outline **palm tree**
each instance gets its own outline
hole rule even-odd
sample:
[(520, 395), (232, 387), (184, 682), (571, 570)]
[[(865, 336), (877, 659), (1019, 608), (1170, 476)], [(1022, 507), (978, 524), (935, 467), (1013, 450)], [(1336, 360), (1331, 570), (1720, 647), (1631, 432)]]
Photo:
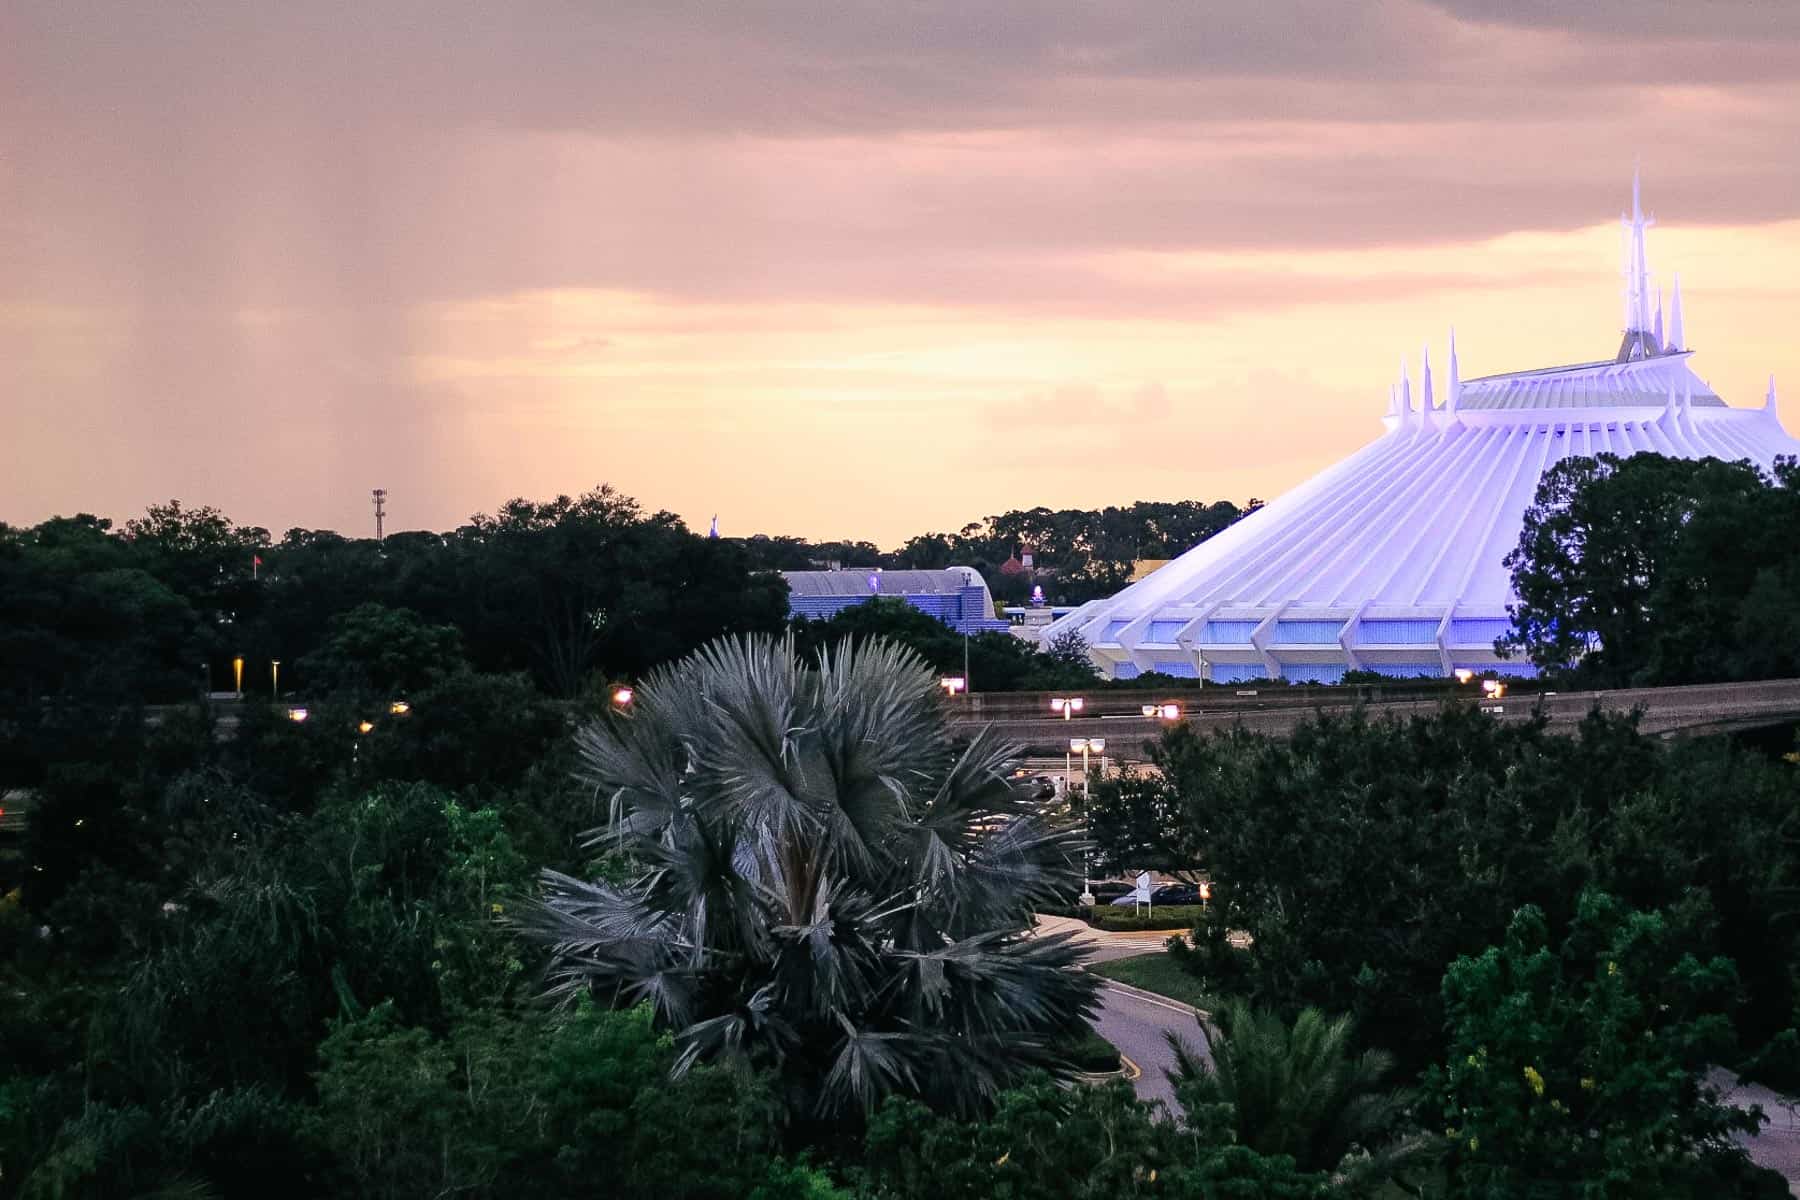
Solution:
[(1382, 1087), (1394, 1066), (1393, 1056), (1382, 1050), (1354, 1051), (1351, 1018), (1330, 1018), (1316, 1008), (1305, 1008), (1289, 1026), (1274, 1012), (1253, 1009), (1246, 1000), (1232, 999), (1215, 1010), (1208, 1034), (1211, 1060), (1171, 1032), (1166, 1036), (1177, 1058), (1173, 1079), (1177, 1096), (1192, 1120), (1223, 1120), (1239, 1143), (1265, 1155), (1290, 1154), (1302, 1170), (1334, 1172), (1339, 1186), (1351, 1191), (1383, 1182), (1430, 1151), (1433, 1143), (1407, 1127), (1408, 1094)]
[(885, 1094), (899, 1092), (969, 1109), (1034, 1067), (1062, 1068), (1052, 1040), (1081, 1028), (1095, 1005), (1097, 981), (1073, 969), (1083, 954), (1064, 937), (1028, 937), (1033, 906), (1065, 900), (1079, 877), (1079, 832), (1048, 827), (1005, 778), (1011, 751), (986, 728), (960, 750), (952, 746), (935, 678), (911, 651), (877, 638), (820, 651), (814, 664), (799, 661), (792, 639), (750, 636), (718, 640), (642, 681), (626, 714), (592, 724), (577, 735), (582, 775), (610, 803), (610, 820), (589, 841), (625, 852), (643, 871), (624, 886), (544, 873), (545, 894), (526, 927), (552, 948), (551, 993), (593, 992), (616, 1003), (648, 1002), (682, 1047), (678, 1072), (698, 1061), (746, 1061), (775, 1070), (791, 1112), (827, 1115), (865, 1111)]

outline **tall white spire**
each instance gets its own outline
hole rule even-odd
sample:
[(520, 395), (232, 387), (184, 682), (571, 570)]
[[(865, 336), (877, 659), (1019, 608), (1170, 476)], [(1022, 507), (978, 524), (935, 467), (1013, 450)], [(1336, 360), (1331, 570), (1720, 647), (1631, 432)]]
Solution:
[(1460, 400), (1461, 386), (1454, 328), (1452, 326), (1449, 337), (1449, 377), (1445, 405), (1446, 411), (1455, 412), (1460, 408)]
[(1677, 272), (1673, 277), (1673, 287), (1668, 334), (1664, 347), (1669, 351), (1676, 351), (1686, 349), (1683, 310), (1679, 276)]
[(1657, 343), (1659, 347), (1663, 345), (1664, 329), (1664, 316), (1662, 292), (1659, 284), (1656, 289), (1655, 311), (1653, 321), (1653, 332)]
[(1645, 245), (1645, 230), (1654, 224), (1654, 220), (1645, 216), (1641, 204), (1640, 172), (1634, 167), (1631, 216), (1621, 220), (1627, 230), (1626, 259), (1624, 266), (1625, 286), (1624, 328), (1628, 332), (1651, 332), (1649, 282)]
[(1428, 413), (1434, 410), (1433, 380), (1429, 358), (1429, 346), (1423, 348), (1422, 367), (1422, 397), (1421, 410)]
[(1775, 376), (1771, 374), (1764, 406), (1764, 410), (1771, 415), (1775, 415), (1777, 411), (1777, 394)]

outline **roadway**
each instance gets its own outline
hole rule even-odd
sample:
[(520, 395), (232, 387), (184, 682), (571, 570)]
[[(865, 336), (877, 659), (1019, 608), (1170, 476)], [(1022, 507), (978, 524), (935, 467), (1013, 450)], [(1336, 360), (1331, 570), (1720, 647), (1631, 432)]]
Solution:
[[(1541, 710), (1552, 728), (1573, 729), (1594, 709), (1621, 714), (1640, 712), (1640, 729), (1654, 736), (1697, 736), (1760, 728), (1800, 720), (1800, 679), (1601, 691), (1514, 691), (1492, 702), (1476, 695), (1360, 701), (1348, 694), (1341, 700), (1323, 698), (1312, 689), (1296, 697), (1285, 696), (1283, 688), (1238, 689), (1228, 696), (1225, 688), (1185, 693), (1180, 722), (1203, 732), (1239, 728), (1276, 737), (1289, 736), (1297, 725), (1322, 713), (1346, 714), (1359, 709), (1376, 718), (1430, 715), (1447, 703), (1477, 706), (1500, 721), (1525, 721)], [(963, 727), (985, 724), (1032, 752), (1062, 754), (1070, 737), (1106, 738), (1106, 756), (1116, 761), (1143, 759), (1145, 743), (1157, 739), (1172, 723), (1127, 712), (1099, 712), (1070, 719), (1020, 714), (1015, 706), (986, 705), (961, 709), (952, 722)], [(1133, 706), (1141, 701), (1133, 694), (1108, 693), (1109, 700), (1124, 694)]]

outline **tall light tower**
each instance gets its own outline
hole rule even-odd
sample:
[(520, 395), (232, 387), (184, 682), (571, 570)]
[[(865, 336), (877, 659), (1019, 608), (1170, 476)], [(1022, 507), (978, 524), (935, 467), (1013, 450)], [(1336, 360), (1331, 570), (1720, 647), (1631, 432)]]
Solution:
[(388, 492), (383, 488), (375, 488), (372, 492), (375, 520), (375, 535), (378, 542), (382, 541), (384, 537), (385, 498)]

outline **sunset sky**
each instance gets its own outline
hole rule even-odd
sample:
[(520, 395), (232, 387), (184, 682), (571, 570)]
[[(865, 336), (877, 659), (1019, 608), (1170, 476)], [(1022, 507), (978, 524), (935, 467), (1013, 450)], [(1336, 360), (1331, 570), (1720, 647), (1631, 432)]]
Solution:
[(1792, 382), (1781, 412), (1791, 433), (1800, 419), (1800, 3), (1677, 0), (1302, 2), (906, 0), (568, 2), (146, 3), (8, 0), (0, 25), (0, 520), (23, 524), (83, 509), (122, 519), (168, 497), (219, 506), (241, 523), (369, 531), (369, 488), (389, 489), (390, 529), (451, 527), (515, 494), (543, 498), (604, 483), (723, 532), (898, 540), (1010, 508), (1273, 496), (1378, 434), (1389, 382), (1429, 344), (1437, 371), (1454, 324), (1465, 376), (1611, 356), (1620, 332), (1619, 218), (1640, 160), (1656, 280), (1680, 271), (1696, 368), (1732, 405), (1760, 404), (1770, 374)]

